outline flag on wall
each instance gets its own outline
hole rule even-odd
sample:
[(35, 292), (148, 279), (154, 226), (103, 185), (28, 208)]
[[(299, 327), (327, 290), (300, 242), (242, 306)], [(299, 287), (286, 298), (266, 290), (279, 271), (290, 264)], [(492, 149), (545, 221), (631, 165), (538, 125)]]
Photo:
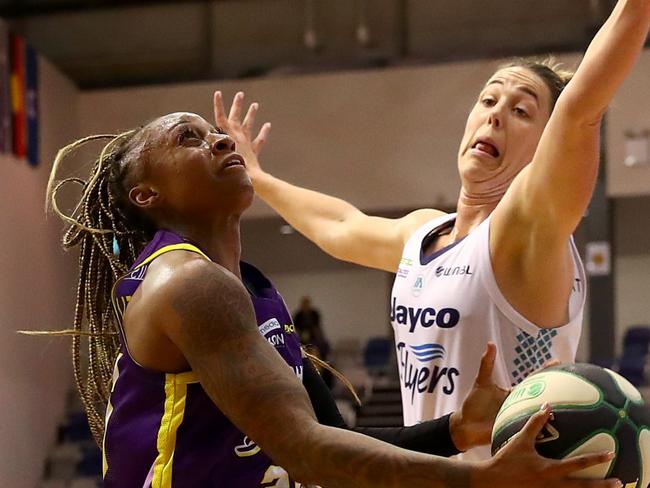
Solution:
[(5, 22), (0, 19), (0, 153), (11, 154), (18, 158), (27, 160), (29, 164), (34, 166), (38, 164), (39, 156), (39, 105), (38, 86), (39, 82), (38, 63), (38, 55), (32, 47), (27, 45), (24, 39), (20, 35), (13, 33)]
[(9, 52), (9, 31), (6, 23), (0, 19), (0, 153), (11, 153), (13, 144), (12, 133), (12, 117), (11, 98), (10, 75)]
[(14, 33), (10, 33), (10, 53), (11, 75), (11, 88), (13, 135), (13, 151), (14, 155), (20, 158), (25, 158), (27, 151), (27, 132), (25, 106), (25, 44), (22, 37)]
[(25, 54), (25, 75), (26, 81), (25, 106), (27, 129), (27, 159), (30, 165), (35, 166), (39, 163), (39, 143), (38, 90), (38, 57), (35, 50), (31, 46), (27, 46)]

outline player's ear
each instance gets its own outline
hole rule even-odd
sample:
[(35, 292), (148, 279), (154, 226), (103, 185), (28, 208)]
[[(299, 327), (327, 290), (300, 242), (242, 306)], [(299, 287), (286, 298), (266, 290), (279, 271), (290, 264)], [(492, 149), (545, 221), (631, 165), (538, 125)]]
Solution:
[(130, 202), (139, 208), (145, 210), (157, 207), (161, 200), (161, 196), (157, 189), (146, 183), (139, 183), (131, 189), (128, 194)]

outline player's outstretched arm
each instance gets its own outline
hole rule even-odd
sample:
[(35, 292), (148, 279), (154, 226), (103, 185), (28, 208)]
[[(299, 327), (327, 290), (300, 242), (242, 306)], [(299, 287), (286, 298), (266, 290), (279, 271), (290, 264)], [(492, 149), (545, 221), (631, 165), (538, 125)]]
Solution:
[(238, 151), (244, 156), (248, 173), (252, 180), (257, 194), (299, 232), (335, 258), (373, 268), (396, 272), (404, 244), (414, 229), (424, 222), (441, 214), (434, 210), (419, 211), (397, 220), (368, 216), (346, 201), (321, 193), (296, 186), (273, 176), (263, 170), (258, 162), (258, 156), (269, 134), (271, 124), (264, 124), (257, 136), (253, 137), (253, 128), (258, 107), (256, 103), (251, 104), (242, 121), (244, 95), (241, 91), (236, 95), (228, 115), (225, 110), (221, 93), (216, 91), (214, 98), (215, 123), (236, 140)]
[[(650, 27), (650, 0), (619, 0), (611, 15), (593, 39), (577, 71), (561, 95), (546, 127), (532, 162), (517, 178), (500, 205), (510, 207), (509, 213), (514, 223), (521, 221), (532, 230), (564, 244), (569, 235), (574, 231), (585, 212), (593, 192), (599, 165), (599, 141), (601, 120), (617, 91), (632, 69), (642, 49)], [(503, 232), (514, 234), (511, 227)]]
[[(565, 479), (572, 471), (604, 461), (603, 455), (589, 456), (573, 462), (547, 460), (537, 455), (533, 449), (534, 437), (548, 417), (541, 420), (537, 417), (536, 423), (520, 436), (523, 440), (515, 453), (505, 448), (505, 454), (489, 462), (472, 464), (410, 452), (355, 433), (318, 425), (306, 392), (293, 372), (258, 331), (251, 301), (241, 282), (232, 274), (215, 264), (198, 258), (189, 259), (157, 284), (157, 290), (149, 297), (152, 323), (160, 323), (164, 333), (182, 352), (199, 378), (204, 389), (217, 406), (279, 465), (285, 468), (294, 479), (304, 483), (341, 487), (494, 487), (545, 487), (560, 482), (567, 487), (614, 488), (614, 482), (576, 482)], [(527, 454), (523, 463), (516, 463), (516, 458)]]
[(598, 173), (600, 123), (608, 105), (633, 66), (643, 46), (650, 24), (650, 0), (620, 0), (611, 15), (592, 41), (579, 68), (561, 95), (543, 133), (532, 162), (517, 176), (494, 212), (490, 226), (490, 250), (496, 281), (509, 302), (528, 319), (540, 327), (557, 327), (567, 323), (567, 305), (574, 283), (574, 268), (572, 254), (568, 241), (586, 210), (592, 195)]

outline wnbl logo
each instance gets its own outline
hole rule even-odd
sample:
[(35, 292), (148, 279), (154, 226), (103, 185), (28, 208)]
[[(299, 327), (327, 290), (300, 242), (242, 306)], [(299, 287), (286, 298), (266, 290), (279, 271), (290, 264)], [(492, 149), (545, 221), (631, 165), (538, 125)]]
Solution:
[(416, 391), (421, 394), (426, 393), (433, 393), (438, 387), (445, 395), (451, 395), (455, 389), (455, 379), (460, 373), (456, 367), (444, 367), (428, 364), (434, 359), (444, 359), (446, 350), (442, 345), (431, 343), (419, 345), (407, 345), (401, 341), (397, 346), (400, 364), (400, 378), (405, 389), (410, 390), (411, 404), (413, 404)]

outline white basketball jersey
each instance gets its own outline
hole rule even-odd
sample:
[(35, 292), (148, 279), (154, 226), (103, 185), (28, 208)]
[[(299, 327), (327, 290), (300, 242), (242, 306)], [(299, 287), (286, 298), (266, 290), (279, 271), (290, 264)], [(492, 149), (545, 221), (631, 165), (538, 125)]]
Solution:
[[(491, 264), (489, 249), (489, 217), (463, 239), (427, 256), (423, 254), (423, 242), (428, 235), (453, 226), (455, 213), (431, 220), (415, 232), (406, 244), (393, 287), (391, 299), (391, 321), (394, 329), (405, 425), (409, 426), (425, 420), (434, 419), (458, 409), (473, 385), (487, 342), (492, 341), (498, 347), (494, 373), (497, 383), (504, 388), (514, 386), (553, 357), (565, 362), (573, 362), (580, 336), (585, 299), (585, 278), (583, 266), (573, 240), (568, 243), (573, 257), (575, 279), (569, 305), (569, 323), (556, 329), (541, 329), (525, 318), (508, 303), (497, 286)], [(489, 456), (489, 447), (480, 447), (462, 456), (467, 459), (481, 459)]]

